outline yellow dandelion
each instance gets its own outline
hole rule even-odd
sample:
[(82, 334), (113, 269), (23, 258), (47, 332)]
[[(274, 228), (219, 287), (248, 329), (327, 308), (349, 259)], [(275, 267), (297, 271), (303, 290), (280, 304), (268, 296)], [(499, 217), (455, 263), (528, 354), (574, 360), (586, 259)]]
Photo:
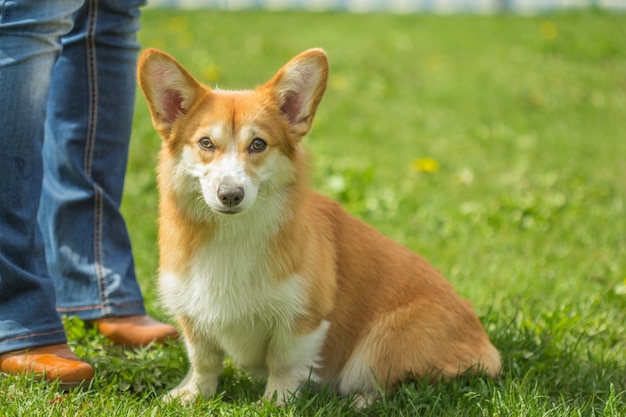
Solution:
[(432, 54), (427, 56), (424, 60), (425, 65), (428, 70), (432, 72), (436, 72), (440, 70), (442, 67), (444, 63), (442, 57), (439, 55)]
[(329, 88), (334, 91), (344, 92), (348, 90), (350, 86), (349, 81), (347, 77), (341, 74), (336, 74), (329, 78)]
[(208, 65), (203, 68), (203, 69), (202, 73), (204, 78), (207, 82), (214, 82), (218, 80), (220, 76), (220, 69), (218, 66), (214, 65)]
[(188, 30), (189, 26), (189, 20), (186, 16), (182, 15), (176, 15), (170, 19), (169, 18), (168, 25), (168, 30), (174, 32), (183, 32)]
[(193, 44), (195, 40), (194, 36), (192, 33), (188, 32), (180, 32), (175, 36), (176, 46), (180, 49), (190, 49)]
[(531, 104), (537, 107), (542, 107), (545, 103), (546, 100), (543, 92), (536, 90), (530, 94), (529, 99), (530, 104)]
[(420, 158), (413, 161), (412, 166), (413, 171), (427, 173), (433, 173), (439, 170), (439, 165), (437, 161), (431, 158)]
[(540, 23), (540, 32), (542, 37), (547, 40), (554, 40), (558, 35), (558, 30), (554, 22), (547, 20)]

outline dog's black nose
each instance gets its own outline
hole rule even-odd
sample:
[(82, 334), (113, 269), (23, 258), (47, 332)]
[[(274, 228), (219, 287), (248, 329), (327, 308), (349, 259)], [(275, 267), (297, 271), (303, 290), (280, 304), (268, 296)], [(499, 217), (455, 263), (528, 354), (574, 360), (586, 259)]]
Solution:
[(222, 204), (227, 207), (232, 207), (236, 206), (240, 204), (244, 197), (244, 191), (242, 187), (238, 186), (234, 186), (227, 184), (221, 184), (218, 189), (217, 195)]

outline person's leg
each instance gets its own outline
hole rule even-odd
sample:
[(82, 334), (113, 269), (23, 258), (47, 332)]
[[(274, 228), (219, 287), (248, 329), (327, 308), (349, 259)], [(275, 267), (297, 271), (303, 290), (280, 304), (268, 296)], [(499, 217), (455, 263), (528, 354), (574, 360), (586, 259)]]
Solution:
[(87, 0), (76, 16), (73, 30), (62, 38), (63, 52), (55, 66), (48, 107), (44, 153), (45, 173), (39, 220), (45, 241), (49, 272), (55, 283), (58, 311), (63, 314), (74, 314), (85, 320), (111, 316), (145, 315), (142, 296), (136, 280), (131, 246), (124, 221), (119, 211), (126, 166), (135, 95), (135, 71), (137, 51), (136, 32), (139, 27), (139, 1), (119, 1)]
[(144, 346), (154, 340), (161, 341), (178, 335), (174, 328), (146, 316), (142, 295), (136, 280), (133, 257), (126, 225), (119, 210), (122, 195), (134, 109), (138, 44), (136, 38), (142, 0), (88, 0), (75, 17), (75, 26), (69, 34), (62, 38), (63, 52), (55, 67), (49, 101), (44, 148), (44, 179), (39, 222), (44, 237), (49, 272), (55, 283), (58, 311), (63, 314), (72, 314), (95, 323), (102, 334), (117, 344)]
[(43, 175), (41, 150), (44, 134), (45, 111), (53, 65), (61, 50), (60, 37), (71, 29), (71, 17), (82, 1), (0, 1), (0, 127), (0, 165), (3, 169), (0, 193), (0, 371), (9, 374), (24, 373), (51, 380), (58, 380), (62, 388), (72, 388), (88, 382), (93, 376), (93, 369), (75, 356), (67, 346), (63, 325), (56, 310), (53, 283), (47, 272), (43, 244), (37, 224), (37, 219)]
[(71, 29), (71, 16), (81, 1), (1, 1), (0, 7), (0, 166), (3, 170), (0, 190), (0, 353), (37, 346), (66, 342), (64, 329), (56, 311), (53, 284), (46, 271), (43, 243), (37, 226), (37, 217), (43, 172), (41, 150), (44, 133), (44, 121), (52, 68), (61, 50), (59, 38)]

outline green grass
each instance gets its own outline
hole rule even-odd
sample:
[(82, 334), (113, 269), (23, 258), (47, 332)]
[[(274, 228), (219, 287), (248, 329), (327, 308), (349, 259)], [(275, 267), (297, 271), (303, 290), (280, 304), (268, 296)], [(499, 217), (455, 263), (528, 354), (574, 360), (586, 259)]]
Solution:
[[(417, 382), (408, 383), (367, 410), (352, 410), (341, 398), (323, 388), (309, 387), (294, 404), (284, 409), (256, 402), (263, 392), (263, 382), (252, 380), (228, 362), (217, 396), (186, 407), (164, 404), (158, 399), (185, 375), (187, 364), (182, 345), (126, 351), (107, 342), (76, 320), (66, 321), (73, 348), (96, 367), (97, 377), (91, 389), (67, 394), (28, 379), (8, 377), (0, 379), (0, 415), (101, 416), (198, 416), (202, 415), (365, 416), (626, 416), (626, 16), (593, 12), (536, 16), (412, 16), (146, 10), (140, 37), (142, 44), (167, 50), (204, 81), (225, 88), (248, 88), (264, 82), (293, 55), (315, 45), (327, 49), (331, 67), (329, 87), (306, 145), (312, 154), (313, 187), (341, 201), (349, 211), (431, 260), (473, 304), (505, 363), (500, 380), (464, 379), (433, 387)], [(155, 290), (157, 260), (154, 162), (160, 143), (151, 125), (144, 100), (139, 95), (123, 211), (130, 226), (138, 269), (150, 312), (164, 319)], [(424, 160), (437, 162), (434, 172), (416, 170)]]

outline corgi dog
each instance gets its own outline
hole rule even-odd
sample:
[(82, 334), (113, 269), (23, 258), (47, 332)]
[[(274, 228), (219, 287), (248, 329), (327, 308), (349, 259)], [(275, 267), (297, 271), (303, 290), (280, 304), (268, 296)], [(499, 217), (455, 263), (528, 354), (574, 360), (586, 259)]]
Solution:
[(425, 260), (344, 211), (337, 203), (308, 189), (307, 157), (301, 140), (309, 131), (327, 83), (328, 67), (326, 52), (314, 48), (297, 55), (264, 84), (250, 91), (226, 91), (203, 86), (169, 54), (150, 48), (139, 57), (138, 80), (147, 101), (153, 124), (162, 141), (157, 172), (159, 195), (159, 289), (164, 306), (175, 316), (183, 335), (190, 364), (186, 378), (165, 397), (187, 403), (199, 396), (214, 396), (226, 355), (248, 372), (267, 378), (264, 397), (282, 405), (308, 380), (318, 381), (366, 404), (408, 378), (450, 379), (462, 373), (479, 371), (493, 378), (500, 372), (501, 358), (468, 302), (458, 296), (450, 283)]

